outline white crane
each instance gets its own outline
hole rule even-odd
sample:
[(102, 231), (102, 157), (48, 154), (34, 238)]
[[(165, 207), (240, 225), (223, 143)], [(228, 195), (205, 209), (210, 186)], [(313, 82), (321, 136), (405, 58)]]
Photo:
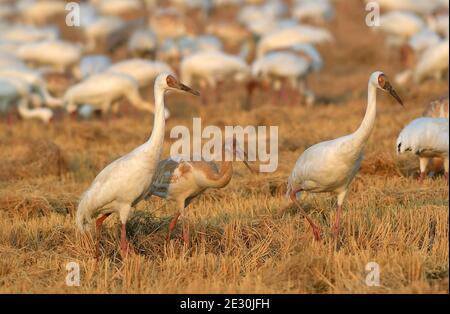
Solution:
[(302, 22), (306, 20), (311, 20), (315, 22), (323, 23), (329, 21), (333, 18), (335, 14), (334, 9), (331, 3), (327, 0), (297, 0), (295, 6), (293, 10), (293, 16)]
[[(152, 133), (147, 142), (108, 165), (96, 177), (89, 188), (83, 194), (79, 203), (76, 215), (76, 223), (80, 230), (86, 231), (92, 220), (97, 218), (96, 222), (97, 240), (99, 241), (101, 224), (112, 213), (118, 213), (121, 221), (121, 250), (122, 256), (126, 256), (128, 251), (128, 245), (125, 226), (132, 207), (141, 199), (149, 188), (151, 183), (162, 152), (165, 131), (164, 104), (164, 94), (170, 90), (181, 90), (197, 95), (199, 93), (180, 83), (170, 74), (162, 73), (157, 78), (154, 85), (155, 102), (156, 106)], [(97, 258), (99, 248), (97, 241)]]
[(58, 40), (53, 40), (49, 41), (42, 41), (29, 43), (21, 45), (17, 52), (18, 57), (27, 62), (39, 65), (50, 65), (56, 70), (64, 72), (64, 71), (69, 70), (78, 63), (81, 58), (81, 47), (66, 41)]
[(65, 8), (65, 3), (61, 1), (49, 0), (42, 0), (38, 1), (32, 0), (20, 0), (17, 4), (17, 8), (21, 18), (25, 23), (30, 24), (39, 24), (37, 25), (48, 23), (51, 19), (55, 17), (66, 13)]
[(233, 21), (221, 21), (215, 22), (211, 21), (206, 27), (206, 33), (214, 35), (220, 38), (224, 43), (234, 47), (240, 46), (244, 42), (251, 39), (251, 32), (244, 26)]
[(413, 78), (415, 83), (419, 83), (427, 78), (432, 77), (439, 80), (443, 77), (444, 73), (448, 71), (449, 67), (449, 39), (442, 41), (435, 45), (431, 46), (425, 50), (423, 54), (419, 59), (417, 64), (414, 70)]
[(427, 117), (442, 118), (449, 118), (449, 96), (444, 96), (430, 102), (426, 108), (426, 109), (423, 114), (423, 116)]
[(128, 24), (119, 17), (115, 16), (99, 16), (87, 21), (82, 25), (84, 36), (86, 40), (86, 49), (91, 51), (97, 48), (100, 43), (107, 44), (108, 39), (117, 36), (125, 30)]
[(335, 139), (319, 143), (310, 147), (299, 157), (291, 174), (288, 180), (288, 190), (287, 194), (306, 218), (311, 226), (315, 239), (320, 241), (320, 230), (308, 216), (302, 208), (297, 198), (297, 194), (303, 192), (319, 193), (324, 192), (331, 192), (337, 195), (337, 213), (334, 232), (336, 238), (339, 232), (340, 218), (341, 208), (347, 194), (349, 185), (359, 169), (363, 156), (364, 147), (372, 132), (375, 123), (377, 102), (376, 100), (377, 88), (388, 92), (401, 104), (403, 103), (389, 82), (386, 76), (381, 72), (378, 71), (371, 74), (368, 84), (368, 100), (366, 112), (363, 121), (357, 130), (352, 134)]
[(407, 42), (409, 38), (420, 31), (425, 28), (425, 23), (422, 18), (415, 14), (411, 12), (405, 11), (393, 11), (383, 14), (380, 18), (380, 27), (372, 28), (375, 30), (379, 30), (387, 35), (386, 43), (388, 47), (398, 47)]
[[(441, 5), (440, 0), (429, 0), (425, 1), (421, 0), (375, 0), (380, 6), (383, 10), (392, 11), (410, 11), (422, 15), (428, 14)], [(374, 2), (374, 0), (366, 0), (366, 2)]]
[[(252, 77), (258, 81), (264, 80), (273, 82), (274, 89), (279, 91), (282, 95), (274, 100), (275, 103), (279, 103), (280, 98), (285, 98), (285, 93), (283, 93), (283, 83), (288, 83), (292, 89), (296, 91), (291, 103), (297, 104), (299, 95), (304, 98), (308, 106), (313, 104), (315, 99), (314, 93), (308, 88), (306, 80), (309, 73), (318, 71), (322, 68), (323, 62), (319, 52), (310, 44), (297, 44), (293, 46), (279, 51), (270, 52), (261, 58), (257, 59), (252, 65)], [(253, 90), (249, 89), (250, 97)]]
[[(279, 91), (282, 93), (281, 98), (285, 98), (285, 95), (283, 86), (287, 83), (292, 89), (297, 91), (300, 93), (301, 82), (305, 79), (310, 67), (308, 61), (302, 57), (288, 51), (282, 51), (278, 52), (273, 52), (269, 53), (263, 57), (256, 60), (252, 65), (252, 75), (256, 80), (273, 82), (274, 89)], [(293, 96), (292, 101), (293, 105), (297, 103), (297, 99)]]
[(401, 131), (397, 140), (397, 153), (402, 154), (410, 152), (419, 156), (419, 161), (420, 171), (419, 182), (422, 183), (426, 175), (426, 169), (431, 158), (442, 158), (444, 162), (445, 177), (448, 185), (449, 157), (449, 118), (438, 118), (422, 117), (414, 120)]
[(139, 11), (144, 9), (143, 4), (140, 0), (101, 0), (97, 2), (96, 7), (100, 13), (104, 15), (115, 16), (120, 16)]
[[(423, 113), (423, 117), (444, 118), (449, 118), (449, 99), (448, 94), (447, 96), (443, 96), (436, 99), (432, 101), (427, 105), (425, 110)], [(440, 171), (443, 167), (443, 160), (440, 158), (433, 158), (431, 161), (431, 167), (434, 171), (430, 173), (430, 175), (435, 173), (436, 171)]]
[(173, 70), (167, 63), (159, 61), (154, 61), (136, 58), (121, 61), (114, 64), (107, 69), (107, 72), (118, 73), (124, 74), (134, 78), (138, 83), (140, 87), (144, 87), (154, 83), (155, 78), (161, 73), (170, 73), (175, 76)]
[[(69, 113), (74, 113), (79, 106), (87, 104), (102, 111), (103, 114), (108, 113), (111, 108), (115, 112), (118, 110), (119, 102), (124, 98), (128, 99), (132, 105), (140, 109), (155, 113), (154, 105), (143, 100), (139, 92), (139, 86), (137, 81), (133, 78), (124, 74), (109, 72), (104, 72), (89, 77), (85, 80), (72, 86), (68, 89), (63, 97), (63, 101)], [(167, 110), (164, 115), (168, 115)]]
[(81, 80), (86, 78), (92, 75), (106, 71), (110, 67), (112, 63), (111, 58), (105, 55), (98, 54), (100, 55), (87, 55), (82, 58), (80, 62), (78, 67), (74, 68), (74, 73), (75, 77)]
[(0, 76), (20, 79), (26, 81), (30, 86), (34, 92), (42, 97), (45, 104), (50, 107), (62, 107), (62, 101), (54, 97), (48, 92), (47, 85), (41, 73), (38, 71), (22, 66), (12, 66), (10, 67), (0, 67)]
[(157, 9), (151, 17), (149, 21), (149, 25), (152, 29), (157, 35), (160, 42), (162, 42), (166, 39), (175, 39), (191, 32), (188, 28), (186, 24), (186, 19), (184, 15), (177, 9), (172, 7), (173, 8), (163, 8)]
[(261, 57), (269, 51), (290, 47), (296, 44), (310, 43), (311, 44), (319, 44), (329, 42), (333, 40), (332, 35), (327, 30), (317, 27), (302, 25), (294, 26), (280, 29), (263, 36), (258, 45), (257, 52), (257, 56)]
[(21, 78), (7, 77), (0, 77), (0, 112), (8, 114), (8, 121), (11, 121), (10, 113), (14, 106), (17, 105), (17, 111), (22, 119), (38, 119), (47, 124), (50, 122), (53, 116), (53, 112), (48, 108), (38, 108), (30, 109), (29, 104), (33, 102), (33, 96), (32, 86), (27, 82)]
[[(207, 51), (194, 54), (183, 59), (180, 67), (181, 79), (188, 84), (193, 84), (193, 82), (197, 80), (202, 88), (210, 87), (215, 89), (216, 99), (219, 102), (219, 85), (226, 80), (230, 80), (240, 82), (244, 81), (250, 77), (250, 68), (245, 61), (239, 57), (231, 55), (218, 51)], [(205, 97), (203, 101), (207, 101)]]
[(204, 35), (202, 36), (193, 37), (189, 36), (184, 36), (178, 39), (177, 43), (179, 47), (181, 58), (186, 57), (195, 53), (207, 51), (223, 51), (223, 45), (220, 39), (213, 35)]
[(441, 41), (441, 37), (437, 33), (433, 31), (428, 28), (425, 28), (411, 37), (406, 44), (403, 45), (400, 50), (401, 58), (403, 65), (410, 68), (414, 66), (417, 60), (423, 53), (429, 47), (437, 44)]
[(15, 24), (17, 25), (12, 25), (1, 31), (0, 35), (0, 39), (6, 41), (19, 44), (29, 43), (33, 42), (51, 40), (56, 40), (59, 35), (59, 29), (56, 27), (47, 26), (43, 27), (37, 27), (29, 25)]
[(158, 46), (158, 40), (156, 34), (149, 28), (145, 28), (141, 29), (138, 29), (133, 32), (128, 41), (127, 48), (130, 55), (134, 57), (141, 58), (149, 58), (153, 59), (156, 57), (156, 53)]
[(411, 59), (407, 61), (408, 68), (396, 75), (395, 81), (400, 85), (404, 85), (412, 79), (417, 84), (427, 79), (432, 78), (437, 80), (441, 80), (446, 72), (448, 72), (449, 66), (449, 39), (445, 40), (441, 40), (436, 44), (432, 45), (425, 49), (414, 63), (416, 57), (406, 54), (406, 57)]

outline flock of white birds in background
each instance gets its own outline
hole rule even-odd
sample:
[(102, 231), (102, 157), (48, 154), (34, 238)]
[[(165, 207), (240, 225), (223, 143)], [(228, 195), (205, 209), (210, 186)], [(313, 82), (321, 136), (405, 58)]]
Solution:
[(411, 0), (378, 0), (378, 2), (385, 13), (380, 16), (380, 27), (374, 27), (374, 30), (382, 31), (386, 36), (386, 45), (392, 50), (400, 52), (403, 64), (405, 68), (403, 72), (397, 74), (395, 78), (396, 83), (400, 85), (405, 85), (412, 81), (416, 84), (420, 83), (426, 79), (433, 78), (439, 80), (448, 75), (449, 63), (449, 1), (445, 0), (431, 0), (427, 1)]
[[(117, 112), (122, 99), (127, 99), (129, 103), (142, 110), (154, 112), (154, 104), (144, 101), (140, 93), (143, 88), (151, 86), (159, 72), (178, 73), (181, 79), (204, 90), (210, 89), (209, 93), (204, 93), (203, 101), (207, 104), (209, 94), (216, 95), (216, 101), (220, 96), (220, 85), (226, 81), (233, 81), (243, 86), (262, 87), (270, 86), (284, 95), (286, 88), (294, 92), (292, 99), (295, 104), (302, 101), (310, 105), (314, 103), (314, 94), (307, 86), (306, 81), (309, 74), (322, 69), (322, 58), (314, 46), (333, 42), (333, 35), (324, 28), (307, 24), (311, 22), (324, 25), (334, 17), (334, 9), (330, 0), (294, 0), (292, 11), (282, 0), (245, 0), (241, 1), (191, 0), (181, 0), (165, 1), (163, 8), (158, 1), (124, 0), (101, 1), (97, 0), (81, 1), (80, 6), (80, 30), (82, 39), (76, 42), (63, 39), (60, 28), (52, 23), (55, 17), (66, 15), (65, 1), (51, 0), (31, 0), (9, 1), (0, 1), (0, 80), (4, 83), (0, 91), (0, 113), (9, 117), (11, 112), (17, 111), (22, 118), (38, 118), (47, 123), (51, 120), (55, 108), (60, 107), (72, 113), (88, 119), (95, 110), (105, 113)], [(217, 10), (230, 5), (239, 5), (239, 11), (235, 20), (210, 20), (211, 15)], [(187, 16), (192, 10), (201, 12), (200, 21), (206, 27), (201, 31), (195, 31), (187, 21)], [(127, 51), (127, 59), (112, 61), (107, 54), (123, 43)], [(149, 16), (144, 18), (124, 19), (126, 13), (148, 10)], [(53, 92), (51, 84), (55, 81), (67, 83), (62, 92)], [(166, 108), (166, 119), (171, 115)], [(103, 48), (108, 53), (99, 53)]]
[[(159, 0), (92, 0), (80, 2), (82, 42), (74, 42), (63, 39), (59, 28), (51, 23), (55, 16), (67, 14), (64, 1), (50, 0), (0, 1), (0, 113), (8, 115), (15, 110), (23, 119), (36, 118), (48, 123), (52, 118), (54, 108), (62, 108), (69, 113), (89, 118), (95, 110), (105, 114), (117, 112), (123, 98), (140, 110), (152, 112), (154, 116), (153, 132), (148, 141), (108, 166), (100, 173), (83, 196), (77, 212), (77, 223), (83, 231), (95, 217), (98, 236), (103, 222), (111, 213), (118, 213), (122, 223), (121, 252), (126, 254), (128, 247), (125, 225), (131, 210), (139, 201), (153, 194), (177, 201), (179, 211), (169, 227), (169, 232), (191, 199), (209, 187), (223, 187), (231, 177), (231, 164), (227, 164), (219, 170), (208, 163), (191, 164), (170, 160), (159, 163), (164, 137), (165, 120), (171, 115), (164, 103), (164, 93), (169, 90), (182, 90), (198, 95), (196, 91), (178, 81), (201, 88), (204, 104), (209, 103), (209, 95), (214, 94), (219, 101), (221, 84), (232, 81), (238, 86), (244, 86), (250, 96), (255, 88), (268, 86), (279, 93), (285, 103), (313, 105), (316, 97), (307, 84), (308, 75), (321, 71), (324, 65), (317, 45), (334, 46), (333, 34), (324, 27), (335, 17), (332, 0), (294, 0), (291, 8), (283, 0), (175, 0), (164, 2), (169, 5), (161, 8)], [(394, 78), (398, 85), (419, 83), (426, 79), (442, 79), (448, 77), (449, 57), (449, 3), (445, 0), (378, 0), (382, 10), (379, 27), (373, 29), (386, 35), (386, 44), (390, 50), (400, 54), (405, 70)], [(305, 214), (296, 196), (303, 192), (332, 192), (338, 196), (335, 235), (339, 232), (340, 212), (350, 184), (359, 169), (364, 148), (374, 126), (376, 115), (376, 95), (378, 88), (387, 92), (403, 104), (383, 72), (375, 72), (369, 77), (367, 112), (359, 128), (352, 134), (311, 146), (299, 158), (288, 180), (288, 194), (310, 223), (316, 240), (320, 239), (320, 229)], [(419, 156), (421, 182), (426, 175), (427, 165), (432, 158), (442, 158), (448, 183), (448, 97), (432, 104), (427, 117), (418, 118), (403, 129), (397, 141), (397, 153), (411, 152)], [(236, 20), (210, 20), (211, 14), (227, 5), (240, 5)], [(127, 52), (127, 59), (112, 60), (107, 54), (123, 44)], [(185, 185), (177, 185), (163, 176), (169, 171), (185, 177)], [(187, 16), (193, 12), (200, 12), (200, 32), (190, 25)], [(51, 79), (68, 83), (59, 95), (51, 92)], [(154, 86), (154, 102), (147, 101), (141, 96), (142, 88)], [(149, 17), (125, 20), (126, 13), (149, 11)], [(155, 175), (160, 186), (151, 183)], [(105, 54), (98, 53), (99, 49), (106, 50)]]
[[(314, 92), (308, 88), (307, 79), (310, 74), (322, 70), (323, 61), (315, 46), (325, 44), (332, 46), (334, 42), (333, 35), (324, 27), (336, 17), (332, 0), (294, 0), (290, 6), (283, 0), (180, 0), (164, 1), (165, 6), (161, 8), (161, 1), (125, 0), (89, 0), (80, 2), (80, 20), (81, 42), (72, 42), (62, 38), (61, 29), (52, 23), (53, 17), (66, 15), (65, 1), (53, 0), (23, 0), (17, 1), (1, 0), (0, 8), (0, 79), (6, 82), (0, 93), (0, 111), (4, 114), (16, 109), (23, 118), (39, 118), (45, 122), (50, 121), (54, 107), (63, 107), (70, 113), (76, 113), (88, 119), (96, 109), (103, 113), (116, 112), (122, 99), (126, 98), (133, 106), (153, 113), (154, 105), (143, 100), (139, 92), (141, 88), (150, 86), (159, 72), (178, 73), (181, 79), (202, 89), (204, 103), (208, 102), (208, 95), (216, 95), (216, 102), (220, 97), (220, 85), (227, 80), (247, 87), (250, 95), (256, 87), (270, 88), (279, 93), (274, 99), (299, 104), (313, 105), (315, 101)], [(448, 72), (448, 20), (448, 0), (378, 0), (382, 10), (380, 27), (373, 28), (386, 34), (386, 45), (402, 54), (405, 70), (394, 78), (397, 84), (419, 83), (426, 78), (442, 79)], [(58, 74), (70, 77), (70, 86), (66, 86), (62, 95), (51, 94), (46, 85), (52, 77), (58, 78)], [(129, 58), (115, 63), (106, 55), (96, 52), (101, 48), (111, 51), (121, 44), (126, 46)], [(210, 18), (214, 12), (228, 5), (240, 6), (235, 20), (226, 19), (218, 20)], [(199, 31), (189, 24), (188, 14), (200, 11), (200, 22), (203, 29)], [(150, 13), (146, 18), (125, 19), (126, 13), (146, 11)], [(166, 109), (166, 118), (171, 114)], [(102, 82), (97, 90), (98, 81)]]

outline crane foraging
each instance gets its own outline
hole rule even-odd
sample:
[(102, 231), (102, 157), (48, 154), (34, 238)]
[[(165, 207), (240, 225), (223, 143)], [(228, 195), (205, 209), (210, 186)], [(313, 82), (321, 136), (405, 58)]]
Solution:
[(426, 176), (426, 169), (431, 158), (442, 158), (444, 162), (445, 177), (448, 185), (449, 157), (449, 118), (440, 118), (422, 117), (414, 120), (402, 130), (397, 140), (397, 153), (402, 154), (409, 152), (416, 154), (419, 158), (420, 174), (418, 179), (421, 184)]
[(97, 248), (97, 258), (99, 254), (99, 245), (101, 226), (104, 220), (112, 213), (118, 213), (122, 224), (120, 248), (122, 256), (126, 256), (128, 251), (128, 245), (125, 226), (133, 206), (145, 195), (151, 184), (162, 152), (165, 130), (165, 120), (164, 113), (165, 109), (164, 98), (166, 92), (171, 90), (176, 91), (185, 91), (198, 96), (198, 92), (183, 84), (179, 83), (177, 79), (170, 74), (162, 73), (157, 78), (154, 85), (155, 104), (156, 104), (153, 129), (151, 135), (147, 141), (129, 153), (116, 160), (103, 169), (96, 177), (87, 191), (83, 194), (79, 203), (76, 215), (76, 224), (81, 231), (86, 231), (92, 220), (96, 218)]
[(357, 130), (352, 134), (316, 144), (308, 148), (304, 152), (298, 159), (288, 180), (288, 189), (287, 194), (310, 224), (316, 240), (320, 240), (320, 230), (308, 216), (301, 206), (297, 198), (297, 194), (303, 192), (319, 193), (326, 192), (331, 192), (337, 195), (337, 214), (334, 229), (334, 234), (337, 239), (339, 231), (341, 208), (347, 194), (349, 185), (359, 169), (363, 156), (364, 147), (372, 132), (375, 123), (376, 115), (376, 107), (377, 103), (376, 98), (377, 88), (388, 92), (402, 105), (404, 104), (389, 82), (386, 76), (383, 72), (378, 71), (371, 74), (368, 84), (368, 99), (366, 112), (363, 121)]
[(11, 109), (15, 107), (20, 117), (24, 119), (38, 119), (47, 124), (50, 122), (53, 116), (53, 111), (50, 109), (45, 107), (35, 108), (29, 108), (30, 104), (37, 100), (40, 100), (34, 96), (38, 96), (33, 91), (33, 87), (25, 80), (18, 77), (2, 77), (0, 74), (0, 113), (6, 113), (7, 115), (8, 123), (11, 124)]
[[(73, 113), (77, 111), (78, 107), (83, 105), (88, 104), (102, 111), (103, 115), (111, 109), (116, 112), (121, 99), (125, 98), (129, 100), (132, 105), (140, 109), (154, 113), (156, 107), (151, 103), (144, 100), (139, 93), (139, 83), (132, 77), (124, 74), (111, 72), (104, 72), (93, 75), (82, 81), (70, 87), (66, 92), (63, 98), (64, 103), (68, 112)], [(169, 116), (169, 111), (165, 108), (165, 118)]]
[[(153, 195), (176, 202), (177, 211), (170, 223), (167, 238), (169, 242), (171, 233), (175, 227), (179, 219), (183, 219), (185, 210), (194, 199), (209, 188), (218, 189), (225, 187), (230, 182), (233, 172), (232, 161), (238, 156), (244, 156), (243, 161), (246, 167), (252, 172), (255, 172), (246, 161), (246, 154), (238, 148), (234, 139), (232, 146), (226, 145), (222, 151), (222, 163), (219, 169), (214, 162), (202, 160), (198, 161), (191, 161), (181, 158), (170, 158), (160, 161), (154, 176), (153, 182), (148, 192), (146, 199)], [(189, 244), (189, 229), (183, 221), (183, 239), (185, 244)], [(233, 155), (230, 161), (225, 157), (227, 152)]]
[[(214, 90), (216, 101), (220, 102), (220, 90), (221, 84), (227, 80), (241, 82), (246, 81), (250, 76), (250, 68), (244, 60), (237, 56), (218, 51), (202, 51), (184, 58), (181, 63), (180, 70), (182, 80), (190, 84), (197, 80), (202, 89), (209, 87)], [(206, 104), (208, 101), (205, 96), (202, 103)]]

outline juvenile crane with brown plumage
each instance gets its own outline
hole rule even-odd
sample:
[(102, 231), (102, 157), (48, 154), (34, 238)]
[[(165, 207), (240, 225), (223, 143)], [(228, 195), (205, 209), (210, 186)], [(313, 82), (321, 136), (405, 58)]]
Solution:
[[(183, 219), (185, 210), (191, 202), (208, 188), (219, 189), (228, 185), (232, 177), (233, 171), (233, 167), (232, 163), (237, 155), (244, 156), (243, 161), (247, 168), (252, 172), (255, 172), (246, 161), (246, 154), (237, 147), (235, 139), (231, 148), (228, 146), (224, 146), (224, 151), (232, 152), (233, 160), (227, 160), (224, 152), (222, 155), (222, 161), (219, 169), (214, 162), (205, 160), (195, 161), (189, 161), (182, 158), (170, 158), (160, 161), (156, 170), (153, 182), (147, 194), (146, 199), (153, 195), (176, 202), (177, 211), (169, 225), (167, 240), (170, 240), (170, 236), (177, 223), (178, 219)], [(183, 239), (185, 244), (189, 244), (189, 229), (183, 220)]]

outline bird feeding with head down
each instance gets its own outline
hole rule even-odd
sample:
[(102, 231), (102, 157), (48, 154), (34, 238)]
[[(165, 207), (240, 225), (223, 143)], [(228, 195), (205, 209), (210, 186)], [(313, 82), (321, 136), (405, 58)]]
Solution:
[(421, 184), (425, 178), (427, 167), (431, 158), (440, 158), (444, 160), (444, 175), (448, 185), (449, 159), (449, 118), (442, 118), (422, 117), (414, 120), (405, 127), (401, 132), (397, 140), (397, 151), (398, 155), (410, 152), (418, 156), (419, 160), (420, 174), (418, 179)]
[(377, 94), (377, 88), (387, 92), (392, 96), (402, 105), (404, 104), (388, 80), (387, 76), (382, 72), (378, 71), (371, 74), (368, 84), (368, 98), (366, 112), (361, 124), (357, 130), (353, 133), (333, 140), (325, 141), (314, 145), (305, 150), (296, 163), (288, 180), (288, 189), (287, 194), (307, 220), (312, 228), (315, 240), (321, 240), (320, 229), (305, 212), (297, 199), (297, 195), (302, 192), (320, 193), (325, 192), (330, 192), (337, 195), (337, 213), (334, 228), (334, 235), (336, 239), (339, 233), (340, 221), (340, 217), (342, 206), (347, 194), (349, 186), (359, 169), (363, 158), (363, 150), (372, 132), (376, 118)]
[[(160, 161), (154, 176), (153, 182), (146, 197), (146, 199), (154, 195), (169, 200), (175, 201), (177, 207), (177, 211), (170, 223), (167, 238), (169, 242), (171, 233), (177, 224), (178, 220), (182, 220), (183, 236), (184, 243), (188, 246), (190, 237), (188, 225), (185, 222), (185, 211), (192, 201), (208, 189), (219, 189), (228, 185), (233, 175), (233, 167), (232, 163), (238, 155), (242, 160), (245, 166), (253, 173), (256, 171), (248, 164), (246, 153), (238, 147), (235, 139), (233, 139), (232, 145), (223, 145), (220, 169), (213, 161), (209, 161), (202, 159), (197, 161), (187, 159), (180, 157), (173, 157)], [(227, 154), (229, 154), (233, 157), (229, 159)]]
[(122, 256), (126, 256), (128, 252), (128, 243), (126, 235), (126, 223), (132, 209), (145, 195), (151, 184), (162, 152), (165, 131), (165, 119), (164, 115), (165, 109), (164, 98), (166, 91), (184, 91), (199, 96), (198, 92), (183, 84), (170, 74), (162, 73), (156, 79), (154, 84), (155, 110), (153, 130), (148, 140), (129, 153), (112, 162), (99, 173), (90, 186), (83, 194), (79, 203), (76, 215), (76, 223), (81, 231), (86, 231), (91, 223), (96, 217), (97, 251), (97, 258), (99, 254), (99, 241), (102, 222), (112, 213), (118, 213), (122, 225), (120, 247)]

